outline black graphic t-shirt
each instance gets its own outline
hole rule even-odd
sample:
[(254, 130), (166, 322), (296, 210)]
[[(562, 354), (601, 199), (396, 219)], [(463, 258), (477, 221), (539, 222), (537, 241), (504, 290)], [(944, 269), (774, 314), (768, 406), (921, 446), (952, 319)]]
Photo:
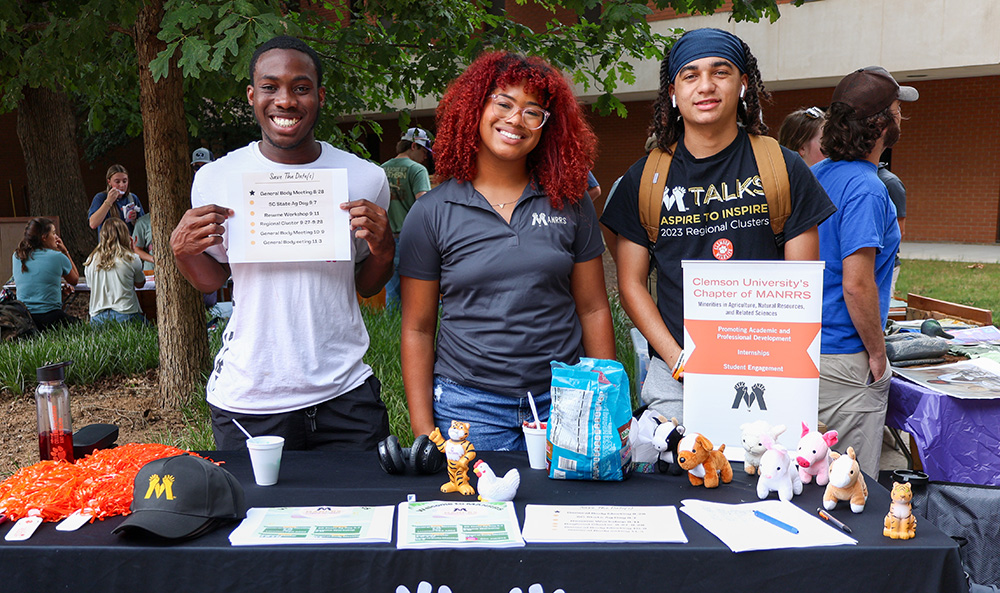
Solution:
[[(728, 147), (708, 158), (696, 159), (684, 147), (682, 138), (675, 151), (664, 191), (659, 234), (654, 249), (657, 273), (657, 301), (660, 314), (677, 343), (683, 346), (683, 283), (681, 260), (774, 260), (783, 258), (783, 250), (778, 244), (771, 228), (768, 208), (748, 134), (741, 128), (737, 137)], [(783, 238), (787, 242), (823, 221), (836, 210), (826, 193), (798, 154), (782, 147), (790, 183), (792, 212), (784, 227)], [(638, 212), (638, 190), (646, 161), (644, 157), (630, 167), (619, 183), (613, 204), (604, 211), (601, 222), (621, 236), (639, 245), (650, 246)]]

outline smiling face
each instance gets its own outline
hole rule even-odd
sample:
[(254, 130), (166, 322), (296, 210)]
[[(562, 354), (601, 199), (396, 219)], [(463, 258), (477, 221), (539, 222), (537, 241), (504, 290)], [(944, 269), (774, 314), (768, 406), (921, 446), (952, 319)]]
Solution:
[(292, 49), (272, 49), (260, 55), (256, 64), (252, 84), (247, 89), (247, 96), (262, 132), (261, 152), (267, 158), (276, 162), (288, 164), (299, 164), (311, 162), (318, 158), (321, 150), (314, 137), (313, 132), (326, 93), (319, 85), (315, 66), (308, 54)]
[(127, 174), (119, 172), (112, 175), (110, 179), (107, 180), (110, 187), (118, 190), (122, 195), (128, 192), (129, 179)]
[(523, 84), (493, 91), (503, 103), (513, 105), (514, 109), (507, 118), (501, 118), (496, 115), (492, 100), (488, 99), (482, 109), (480, 125), (480, 143), (479, 160), (519, 164), (524, 168), (527, 157), (540, 141), (544, 127), (534, 130), (529, 129), (524, 123), (521, 109), (531, 106), (545, 109), (537, 96), (525, 91)]
[(686, 126), (731, 126), (735, 128), (737, 124), (737, 106), (740, 100), (741, 86), (747, 86), (747, 76), (739, 71), (737, 67), (727, 60), (717, 57), (706, 57), (695, 60), (681, 68), (669, 90), (670, 94), (674, 96), (679, 110)]
[(44, 248), (52, 250), (58, 250), (58, 246), (59, 238), (53, 226), (47, 233), (42, 236), (41, 241)]

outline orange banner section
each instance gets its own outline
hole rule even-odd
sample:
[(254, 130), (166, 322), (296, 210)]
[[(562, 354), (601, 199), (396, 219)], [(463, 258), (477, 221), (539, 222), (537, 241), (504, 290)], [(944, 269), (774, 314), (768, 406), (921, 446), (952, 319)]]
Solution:
[(821, 329), (821, 323), (789, 323), (701, 320), (685, 320), (685, 328), (696, 346), (685, 365), (685, 373), (766, 376), (796, 378), (818, 378), (819, 370), (809, 355), (807, 350)]

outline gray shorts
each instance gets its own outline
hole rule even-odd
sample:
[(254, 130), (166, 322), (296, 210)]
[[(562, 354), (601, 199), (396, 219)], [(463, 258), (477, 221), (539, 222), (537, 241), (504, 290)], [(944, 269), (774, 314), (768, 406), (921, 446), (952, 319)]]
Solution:
[(683, 423), (683, 397), (684, 391), (683, 384), (672, 377), (672, 371), (663, 360), (657, 357), (651, 357), (646, 376), (641, 393), (641, 401), (651, 409), (667, 418), (677, 418), (678, 422)]

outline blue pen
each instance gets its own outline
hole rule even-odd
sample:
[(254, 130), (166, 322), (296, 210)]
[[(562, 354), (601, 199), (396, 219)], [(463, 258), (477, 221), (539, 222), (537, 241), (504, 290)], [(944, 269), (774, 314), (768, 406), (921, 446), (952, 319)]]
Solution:
[(758, 510), (753, 510), (753, 514), (757, 517), (793, 534), (798, 534), (799, 530), (792, 526), (777, 519)]

